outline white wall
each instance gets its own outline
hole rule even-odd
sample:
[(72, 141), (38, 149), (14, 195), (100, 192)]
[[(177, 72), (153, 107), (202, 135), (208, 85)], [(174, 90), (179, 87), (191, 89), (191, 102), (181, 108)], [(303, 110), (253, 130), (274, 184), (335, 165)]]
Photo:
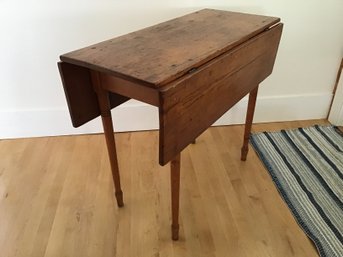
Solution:
[[(343, 0), (307, 0), (302, 1), (252, 0), (243, 1), (233, 0), (152, 0), (148, 1), (138, 0), (73, 0), (46, 1), (40, 0), (0, 0), (0, 11), (0, 138), (22, 137), (94, 132), (102, 130), (98, 119), (78, 129), (72, 129), (56, 64), (60, 54), (170, 19), (206, 7), (281, 17), (285, 25), (277, 59), (273, 74), (263, 84), (260, 91), (255, 121), (272, 121), (321, 118), (326, 117), (332, 94), (331, 94), (338, 65), (343, 54)], [(157, 128), (157, 109), (138, 102), (130, 102), (114, 112), (116, 130), (127, 130)], [(246, 101), (243, 100), (218, 123), (239, 123), (243, 121)]]

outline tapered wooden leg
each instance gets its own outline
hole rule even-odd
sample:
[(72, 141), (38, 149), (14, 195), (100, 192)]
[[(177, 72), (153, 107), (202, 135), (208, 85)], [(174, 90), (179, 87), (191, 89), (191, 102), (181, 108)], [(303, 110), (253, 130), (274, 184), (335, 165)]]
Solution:
[(113, 125), (112, 121), (110, 104), (109, 97), (109, 93), (101, 88), (101, 84), (100, 77), (99, 73), (95, 72), (92, 72), (92, 80), (95, 90), (97, 94), (99, 107), (101, 112), (101, 116), (104, 130), (109, 158), (111, 167), (113, 180), (115, 188), (115, 195), (117, 202), (118, 207), (124, 206), (123, 199), (123, 194), (121, 188), (119, 171), (117, 157), (115, 142)]
[(174, 240), (178, 240), (179, 238), (179, 202), (180, 182), (180, 154), (178, 154), (171, 162), (171, 195), (172, 215), (172, 239)]
[(250, 92), (249, 97), (247, 112), (246, 117), (245, 127), (244, 136), (243, 145), (241, 149), (241, 160), (244, 161), (245, 161), (247, 156), (248, 150), (248, 144), (251, 131), (251, 128), (254, 114), (256, 102), (257, 94), (258, 90), (258, 86)]

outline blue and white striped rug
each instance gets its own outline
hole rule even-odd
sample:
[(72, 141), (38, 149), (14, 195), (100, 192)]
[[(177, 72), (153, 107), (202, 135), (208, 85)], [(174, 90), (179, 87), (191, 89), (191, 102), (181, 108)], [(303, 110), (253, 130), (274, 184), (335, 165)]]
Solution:
[(321, 257), (343, 257), (343, 134), (337, 127), (331, 126), (320, 126), (316, 125), (308, 128), (301, 128), (293, 130), (283, 130), (279, 132), (266, 132), (253, 134), (250, 141), (266, 167), (284, 200), (288, 205), (298, 223), (315, 244), (319, 252)]

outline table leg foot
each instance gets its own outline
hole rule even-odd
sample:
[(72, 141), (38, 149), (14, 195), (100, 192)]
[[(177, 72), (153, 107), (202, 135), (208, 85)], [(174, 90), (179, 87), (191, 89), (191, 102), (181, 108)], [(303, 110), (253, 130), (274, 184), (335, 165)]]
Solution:
[(179, 238), (179, 225), (174, 225), (170, 226), (172, 227), (172, 240), (177, 241)]
[(122, 207), (124, 206), (123, 197), (123, 193), (120, 189), (120, 191), (117, 191), (116, 190), (115, 195), (117, 202), (118, 207)]
[(241, 161), (246, 161), (247, 156), (249, 148), (247, 147), (249, 146), (244, 147), (244, 145), (241, 149)]

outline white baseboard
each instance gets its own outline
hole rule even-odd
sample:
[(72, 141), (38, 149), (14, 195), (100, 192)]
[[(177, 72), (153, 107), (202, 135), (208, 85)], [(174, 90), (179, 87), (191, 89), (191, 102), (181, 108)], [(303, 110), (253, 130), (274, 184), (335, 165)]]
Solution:
[[(0, 138), (17, 138), (80, 134), (97, 133), (102, 132), (101, 120), (98, 118), (78, 128), (72, 127), (67, 108), (47, 109), (15, 110), (0, 111)], [(263, 97), (258, 97), (254, 121), (255, 123), (315, 119), (321, 119), (327, 117), (329, 106), (333, 95), (327, 92), (322, 94), (298, 95)], [(146, 104), (134, 101), (130, 101), (112, 111), (115, 128), (116, 132), (158, 129), (159, 125), (157, 108)], [(247, 103), (247, 98), (244, 98), (218, 120), (214, 125), (219, 125), (240, 124), (244, 123)]]

